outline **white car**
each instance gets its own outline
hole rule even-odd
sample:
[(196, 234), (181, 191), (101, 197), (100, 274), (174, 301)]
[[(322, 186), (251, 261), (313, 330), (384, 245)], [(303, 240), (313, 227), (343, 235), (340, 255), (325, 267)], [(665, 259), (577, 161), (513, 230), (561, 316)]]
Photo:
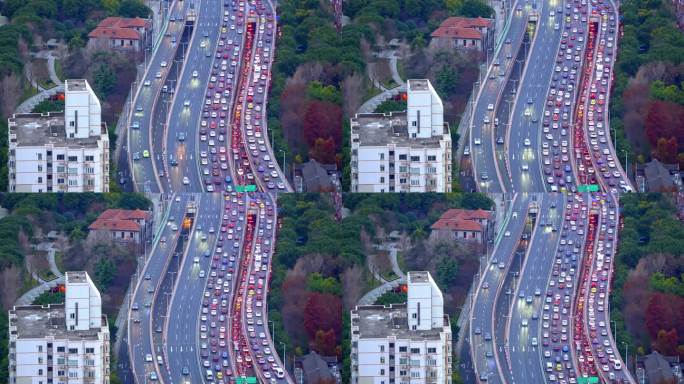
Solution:
[(525, 138), (524, 141), (524, 145), (526, 146), (530, 146), (531, 144), (531, 142), (529, 138)]
[(162, 67), (167, 67), (167, 63), (166, 61), (162, 61), (160, 65)]
[(143, 84), (145, 86), (150, 86), (151, 84), (150, 80), (145, 80)]
[(190, 101), (189, 100), (185, 100), (184, 102), (184, 106), (187, 107), (191, 106), (190, 105)]
[(474, 140), (474, 144), (477, 145), (481, 145), (481, 139), (479, 138), (475, 138)]
[(193, 78), (197, 78), (198, 76), (198, 71), (194, 70), (192, 74)]
[(523, 164), (522, 167), (522, 171), (527, 171), (529, 170), (529, 166), (527, 164)]
[(494, 104), (490, 104), (492, 103), (488, 104), (487, 109), (488, 111), (492, 111), (494, 108)]
[(190, 183), (189, 178), (186, 176), (185, 178), (184, 176), (182, 181), (184, 185), (189, 185)]
[(202, 41), (200, 44), (201, 49), (202, 48), (206, 48), (207, 44), (206, 41)]

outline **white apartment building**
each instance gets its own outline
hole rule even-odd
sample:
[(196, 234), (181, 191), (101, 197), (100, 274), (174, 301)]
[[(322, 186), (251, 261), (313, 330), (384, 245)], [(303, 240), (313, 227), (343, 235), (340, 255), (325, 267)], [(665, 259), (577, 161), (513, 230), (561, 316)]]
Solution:
[(14, 307), (9, 313), (9, 384), (108, 384), (110, 379), (110, 354), (109, 331), (106, 315), (102, 315), (100, 294), (86, 271), (66, 272), (65, 285), (65, 304), (43, 306), (35, 305)]
[(425, 271), (408, 272), (408, 288), (407, 303), (384, 306), (379, 305), (357, 306), (351, 313), (351, 384), (451, 384), (452, 340), (449, 316), (444, 314), (443, 308), (444, 302), (442, 294), (429, 273)]
[(8, 192), (109, 192), (109, 140), (106, 123), (102, 122), (100, 102), (86, 80), (77, 79), (65, 81), (65, 110), (60, 112), (17, 114), (8, 119), (8, 136), (9, 144), (8, 157), (9, 181)]
[(450, 192), (452, 175), (452, 146), (449, 125), (443, 119), (443, 104), (437, 93), (427, 79), (409, 79), (407, 85), (407, 110), (400, 112), (358, 114), (351, 119), (351, 192)]

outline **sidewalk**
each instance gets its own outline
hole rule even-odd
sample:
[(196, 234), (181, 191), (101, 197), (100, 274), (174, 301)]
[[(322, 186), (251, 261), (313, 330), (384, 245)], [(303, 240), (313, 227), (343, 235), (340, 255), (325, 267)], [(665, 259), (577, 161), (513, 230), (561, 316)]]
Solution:
[(51, 289), (64, 282), (64, 277), (62, 272), (57, 268), (55, 260), (55, 253), (56, 251), (51, 242), (49, 243), (40, 243), (34, 247), (37, 250), (47, 251), (48, 260), (52, 274), (58, 278), (48, 281), (44, 281), (37, 273), (33, 273), (32, 277), (40, 283), (40, 284), (22, 295), (15, 303), (15, 305), (31, 305), (35, 299), (43, 293)]
[(390, 260), (392, 265), (392, 271), (400, 278), (390, 281), (386, 281), (384, 278), (374, 271), (372, 272), (375, 278), (384, 283), (380, 286), (375, 288), (367, 293), (358, 301), (357, 305), (373, 305), (377, 299), (385, 293), (393, 289), (406, 282), (406, 276), (403, 271), (399, 268), (397, 258), (397, 252), (396, 243), (387, 243), (376, 247), (377, 250), (384, 250), (389, 251)]

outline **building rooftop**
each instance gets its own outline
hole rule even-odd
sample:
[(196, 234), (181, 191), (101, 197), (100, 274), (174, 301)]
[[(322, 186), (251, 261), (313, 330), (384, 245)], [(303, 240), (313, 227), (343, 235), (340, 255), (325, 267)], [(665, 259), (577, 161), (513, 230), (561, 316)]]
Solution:
[(70, 271), (66, 272), (66, 282), (69, 283), (83, 283), (87, 282), (87, 276), (85, 271)]
[(107, 17), (101, 21), (98, 25), (98, 27), (109, 27), (132, 28), (139, 28), (146, 27), (149, 22), (145, 19), (137, 17), (133, 18), (111, 17)]
[(482, 38), (482, 34), (477, 30), (472, 28), (458, 27), (449, 27), (441, 26), (430, 35), (433, 37), (440, 38), (445, 37), (461, 39), (478, 39)]
[(445, 27), (462, 27), (466, 28), (489, 27), (492, 25), (492, 19), (484, 18), (480, 17), (476, 18), (456, 17), (450, 17), (444, 20), (440, 26)]
[(429, 275), (427, 271), (409, 271), (408, 274), (408, 279), (409, 283), (427, 283), (429, 280)]
[[(96, 329), (72, 331), (67, 330), (65, 318), (65, 309), (63, 304), (54, 304), (45, 306), (34, 305), (14, 307), (10, 312), (10, 326), (16, 326), (17, 334), (17, 338), (22, 339), (30, 339), (43, 338), (50, 336), (60, 339), (79, 340), (97, 340), (100, 329)], [(107, 321), (106, 316), (102, 315), (102, 327), (107, 327)]]
[(67, 91), (86, 91), (87, 87), (86, 86), (86, 80), (84, 79), (69, 79), (65, 81), (65, 82), (67, 89)]
[[(55, 146), (67, 146), (73, 148), (90, 147), (97, 148), (100, 136), (85, 138), (67, 138), (64, 124), (64, 111), (61, 112), (50, 112), (43, 114), (37, 113), (19, 114), (15, 114), (9, 120), (9, 135), (11, 141), (14, 134), (16, 137), (16, 142), (17, 146), (43, 146), (47, 144), (51, 144)], [(101, 133), (105, 135), (107, 134), (106, 126), (103, 122)]]
[(108, 209), (98, 216), (98, 219), (110, 219), (133, 220), (150, 220), (151, 216), (150, 212), (138, 209), (133, 210), (117, 209)]
[(89, 230), (98, 230), (121, 231), (132, 231), (136, 232), (140, 230), (140, 226), (137, 222), (129, 220), (115, 219), (102, 219), (98, 218), (89, 226)]
[(410, 79), (409, 78), (408, 83), (409, 90), (414, 91), (425, 91), (429, 90), (428, 81), (427, 79)]
[(139, 40), (140, 38), (140, 34), (136, 30), (128, 28), (112, 27), (98, 27), (91, 31), (88, 35), (89, 38), (101, 38), (116, 39)]
[[(389, 114), (377, 113), (365, 113), (357, 114), (352, 120), (352, 133), (359, 134), (359, 146), (384, 146), (388, 144), (394, 144), (398, 146), (409, 146), (415, 148), (439, 148), (443, 136), (436, 136), (429, 138), (410, 138), (408, 132), (407, 114), (405, 110), (401, 112), (390, 112)], [(444, 134), (449, 134), (448, 124), (444, 124)]]
[[(377, 305), (359, 306), (351, 312), (358, 315), (358, 318), (352, 317), (352, 325), (358, 326), (359, 337), (362, 339), (367, 338), (385, 338), (389, 336), (394, 336), (401, 339), (422, 340), (439, 340), (443, 328), (437, 328), (429, 330), (410, 330), (408, 325), (407, 310), (407, 304), (393, 304), (388, 306)], [(445, 327), (449, 328), (449, 317), (445, 314)]]

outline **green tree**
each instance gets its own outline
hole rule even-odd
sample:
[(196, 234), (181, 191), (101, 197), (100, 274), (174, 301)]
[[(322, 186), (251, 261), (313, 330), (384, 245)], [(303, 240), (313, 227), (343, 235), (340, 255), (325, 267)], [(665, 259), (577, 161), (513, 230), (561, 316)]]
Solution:
[(439, 285), (444, 289), (450, 287), (456, 280), (459, 266), (457, 261), (446, 255), (441, 258), (440, 262), (436, 265), (436, 280)]
[(440, 96), (445, 99), (452, 95), (457, 89), (458, 85), (458, 74), (455, 68), (451, 66), (443, 66), (441, 70), (437, 74), (435, 86)]
[(138, 0), (121, 0), (119, 7), (119, 14), (124, 17), (130, 17), (128, 18), (137, 17), (146, 18), (150, 17), (152, 12), (150, 8), (145, 5), (142, 1)]
[(116, 86), (117, 79), (116, 75), (111, 66), (107, 63), (103, 63), (98, 66), (93, 75), (94, 79), (94, 87), (96, 92), (101, 99), (105, 99), (114, 88), (115, 84)]
[(112, 259), (105, 257), (101, 257), (95, 265), (95, 269), (94, 273), (95, 277), (95, 281), (101, 291), (105, 290), (110, 285), (117, 273), (118, 269), (116, 265)]
[(493, 17), (495, 11), (488, 5), (480, 0), (464, 0), (462, 5), (458, 13), (462, 16), (474, 18), (478, 17), (489, 18)]

